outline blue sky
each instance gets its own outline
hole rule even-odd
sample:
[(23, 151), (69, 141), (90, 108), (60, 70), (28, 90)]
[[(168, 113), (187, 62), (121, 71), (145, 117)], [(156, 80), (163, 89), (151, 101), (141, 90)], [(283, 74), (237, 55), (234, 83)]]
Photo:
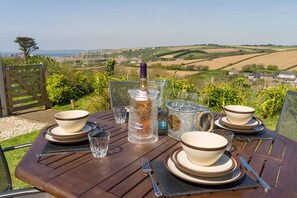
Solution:
[(4, 52), (13, 51), (18, 51), (18, 46), (14, 41), (17, 36), (27, 36), (35, 39), (40, 49), (45, 50), (78, 49), (97, 49), (158, 46), (179, 45), (210, 43), (233, 45), (246, 44), (272, 44), (297, 45), (297, 0), (291, 0), (175, 0), (76, 0), (0, 0), (0, 51)]

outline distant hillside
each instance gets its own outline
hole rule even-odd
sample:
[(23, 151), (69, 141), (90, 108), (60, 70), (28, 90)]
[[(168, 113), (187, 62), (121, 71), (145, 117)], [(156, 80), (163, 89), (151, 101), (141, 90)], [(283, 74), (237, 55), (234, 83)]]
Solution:
[[(297, 60), (297, 46), (266, 45), (251, 45), (227, 46), (212, 44), (205, 44), (201, 45), (173, 46), (165, 46), (155, 47), (123, 49), (105, 50), (100, 50), (92, 52), (83, 53), (83, 59), (103, 60), (110, 59), (114, 59), (121, 64), (130, 63), (134, 64), (143, 61), (147, 62), (151, 65), (169, 66), (180, 65), (180, 70), (193, 70), (208, 67), (209, 70), (222, 69), (230, 70), (231, 69), (240, 70), (243, 66), (251, 64), (260, 64), (265, 66), (270, 65), (277, 65), (282, 70), (296, 70)], [(178, 67), (173, 67), (171, 68), (175, 69)]]

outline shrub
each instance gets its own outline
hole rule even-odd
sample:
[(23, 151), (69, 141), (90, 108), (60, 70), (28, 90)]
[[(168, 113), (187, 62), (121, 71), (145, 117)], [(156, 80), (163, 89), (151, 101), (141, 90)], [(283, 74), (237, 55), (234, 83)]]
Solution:
[(74, 73), (74, 78), (70, 81), (71, 83), (71, 87), (72, 85), (75, 92), (73, 97), (76, 99), (88, 94), (92, 93), (94, 89), (93, 90), (92, 83), (92, 77), (88, 76), (82, 72), (80, 71), (78, 71)]
[(110, 99), (109, 94), (105, 94), (103, 95), (95, 95), (91, 97), (88, 101), (87, 106), (88, 111), (91, 113), (100, 112), (100, 111), (109, 110), (110, 108)]
[(14, 57), (10, 58), (1, 58), (1, 64), (5, 66), (12, 66), (21, 65), (25, 64), (24, 59), (20, 58), (17, 58)]
[(250, 88), (251, 86), (251, 85), (246, 78), (242, 77), (237, 77), (239, 78), (235, 78), (232, 83), (232, 86), (236, 88), (241, 89)]
[(116, 61), (112, 59), (108, 59), (107, 62), (107, 72), (109, 76), (115, 75), (114, 74), (114, 72)]
[(70, 100), (72, 96), (72, 89), (70, 85), (69, 86), (70, 83), (68, 79), (65, 75), (59, 74), (54, 74), (48, 78), (47, 81), (46, 89), (48, 94), (49, 99), (55, 103), (59, 104), (64, 103)]
[(55, 103), (59, 104), (63, 104), (68, 102), (72, 99), (76, 100), (83, 96), (90, 94), (93, 90), (92, 83), (92, 78), (89, 77), (83, 73), (79, 71), (75, 72), (70, 72), (67, 76), (64, 74), (59, 74), (55, 73), (47, 79), (47, 83), (46, 87), (48, 94), (49, 98)]
[(278, 66), (276, 65), (268, 65), (267, 68), (269, 70), (278, 70)]
[(246, 99), (247, 93), (243, 90), (241, 90), (237, 88), (233, 88), (233, 87), (226, 83), (219, 83), (215, 84), (210, 84), (204, 87), (203, 88), (203, 92), (207, 95), (209, 107), (221, 109), (223, 109), (224, 106), (232, 104), (245, 104), (246, 102), (245, 97)]
[(175, 73), (171, 79), (170, 78), (170, 82), (168, 86), (169, 91), (192, 92), (199, 92), (196, 89), (194, 84), (192, 83), (187, 79), (176, 79), (175, 77), (176, 71)]
[(260, 64), (259, 65), (255, 64), (251, 64), (243, 66), (241, 70), (244, 72), (254, 72), (256, 71), (265, 69), (264, 65)]
[(283, 84), (279, 84), (281, 85), (270, 87), (268, 87), (263, 90), (259, 92), (258, 96), (257, 96), (261, 103), (259, 107), (260, 114), (265, 118), (270, 117), (272, 117), (281, 113), (281, 111), (284, 101), (286, 94), (287, 90), (297, 91), (297, 88), (294, 86)]
[(100, 73), (96, 73), (94, 76), (92, 86), (94, 90), (95, 93), (98, 94), (106, 93), (106, 89), (108, 89), (108, 83), (111, 78), (111, 77), (108, 76), (104, 74)]

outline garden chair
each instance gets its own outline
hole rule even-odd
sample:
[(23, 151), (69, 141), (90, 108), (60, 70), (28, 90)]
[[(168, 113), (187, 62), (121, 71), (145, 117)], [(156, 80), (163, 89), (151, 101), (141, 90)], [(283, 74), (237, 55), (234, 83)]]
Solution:
[(128, 106), (129, 104), (129, 95), (128, 90), (131, 89), (137, 89), (139, 85), (139, 82), (137, 81), (109, 81), (110, 100), (111, 108), (118, 106)]
[(282, 109), (276, 128), (276, 132), (281, 134), (292, 140), (297, 141), (297, 131), (296, 133), (297, 125), (297, 92), (289, 91), (288, 91), (286, 95), (286, 96)]
[[(111, 108), (115, 107), (116, 106), (128, 106), (129, 104), (130, 97), (128, 91), (130, 89), (137, 89), (139, 85), (139, 81), (109, 81), (110, 100)], [(162, 107), (161, 106), (163, 102), (164, 94), (164, 89), (168, 81), (164, 80), (157, 80), (155, 81), (148, 81), (148, 88), (151, 89), (157, 89), (159, 90), (158, 103), (158, 107)]]
[(13, 197), (34, 198), (47, 198), (52, 197), (52, 196), (33, 187), (29, 188), (15, 189), (12, 188), (12, 184), (11, 177), (9, 170), (8, 164), (5, 156), (4, 153), (5, 152), (21, 148), (27, 147), (31, 145), (31, 143), (26, 143), (28, 144), (22, 144), (17, 146), (13, 146), (5, 148), (2, 148), (0, 144), (0, 198), (7, 197)]

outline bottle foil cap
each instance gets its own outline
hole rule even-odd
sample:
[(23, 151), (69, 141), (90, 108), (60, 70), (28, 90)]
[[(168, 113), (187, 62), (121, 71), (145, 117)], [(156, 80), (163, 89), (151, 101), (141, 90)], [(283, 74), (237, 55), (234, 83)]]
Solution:
[(145, 63), (141, 63), (140, 66), (140, 78), (147, 78), (147, 64)]

